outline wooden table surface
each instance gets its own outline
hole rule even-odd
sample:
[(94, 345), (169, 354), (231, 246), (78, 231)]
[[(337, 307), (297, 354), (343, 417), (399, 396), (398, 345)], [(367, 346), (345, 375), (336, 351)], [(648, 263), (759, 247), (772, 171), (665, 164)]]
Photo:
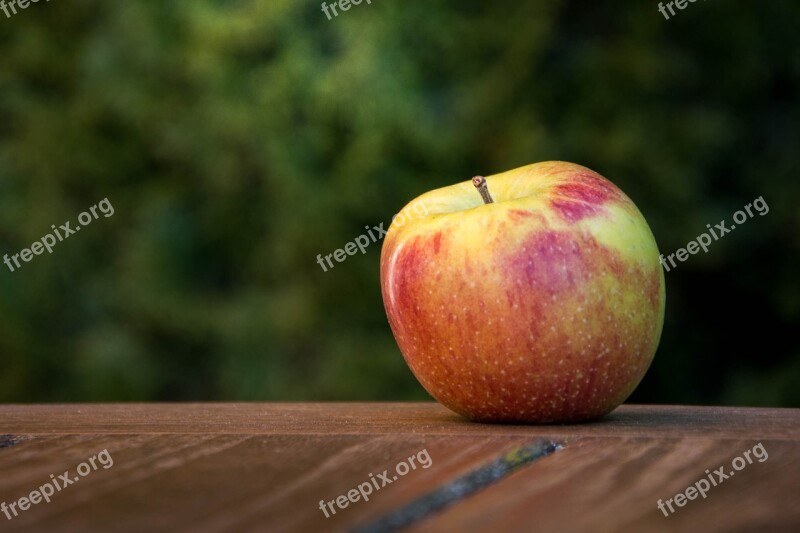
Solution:
[[(0, 406), (0, 502), (7, 505), (0, 515), (0, 531), (354, 531), (534, 531), (800, 531), (800, 410), (626, 405), (594, 424), (558, 426), (473, 425), (434, 403), (249, 403), (245, 404), (97, 404)], [(667, 516), (656, 506), (711, 475), (717, 484)], [(45, 501), (26, 505), (20, 499), (50, 482), (65, 484)], [(714, 470), (729, 476), (719, 483)]]

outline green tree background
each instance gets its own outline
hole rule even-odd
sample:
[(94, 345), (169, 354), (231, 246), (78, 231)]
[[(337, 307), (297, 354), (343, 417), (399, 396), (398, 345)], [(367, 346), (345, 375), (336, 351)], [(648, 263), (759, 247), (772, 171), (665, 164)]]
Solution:
[(580, 2), (576, 0), (396, 2), (373, 0), (328, 21), (317, 3), (283, 0), (73, 1), (34, 4), (9, 19), (0, 13), (0, 252), (13, 254), (107, 196), (116, 211), (14, 272), (0, 270), (0, 402), (157, 400), (400, 400), (428, 398), (403, 362), (386, 321), (379, 290), (378, 244), (324, 273), (314, 259), (343, 246), (370, 225), (386, 222), (410, 199), (432, 188), (542, 160), (561, 159), (584, 164), (610, 178), (632, 197), (648, 219), (662, 251), (671, 252), (761, 195), (771, 209), (666, 275), (668, 296), (664, 336), (653, 366), (632, 401), (800, 406), (799, 167), (800, 5), (793, 1), (693, 3), (667, 22), (651, 2)]

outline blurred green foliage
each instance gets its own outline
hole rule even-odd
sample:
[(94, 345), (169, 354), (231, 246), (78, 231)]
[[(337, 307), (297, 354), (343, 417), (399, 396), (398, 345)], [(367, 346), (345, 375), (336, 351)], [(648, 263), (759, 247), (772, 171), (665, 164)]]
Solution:
[(650, 223), (663, 252), (672, 252), (762, 194), (771, 209), (667, 274), (667, 321), (657, 359), (632, 401), (800, 406), (799, 282), (800, 116), (800, 6), (794, 1), (697, 3), (666, 22), (651, 2), (521, 1), (373, 2), (327, 21), (318, 4), (286, 0), (59, 2), (33, 4), (10, 19), (0, 17), (0, 252), (13, 254), (107, 196), (116, 211), (14, 272), (0, 270), (0, 401), (423, 399), (427, 397), (403, 362), (385, 319), (379, 288), (379, 244), (324, 273), (315, 259), (344, 245), (370, 225), (386, 222), (410, 199), (432, 188), (542, 160), (560, 159), (585, 164), (613, 180), (634, 199)]

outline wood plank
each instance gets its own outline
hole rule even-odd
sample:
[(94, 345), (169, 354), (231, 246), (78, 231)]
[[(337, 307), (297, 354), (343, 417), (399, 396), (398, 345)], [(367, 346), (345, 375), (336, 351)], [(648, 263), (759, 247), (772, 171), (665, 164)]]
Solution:
[[(525, 443), (525, 438), (509, 437), (354, 435), (193, 435), (187, 434), (38, 436), (0, 452), (0, 501), (13, 502), (68, 469), (72, 478), (77, 465), (106, 448), (115, 462), (111, 468), (96, 470), (53, 496), (51, 503), (39, 503), (10, 521), (0, 514), (0, 520), (10, 531), (28, 528), (51, 531), (263, 531), (267, 524), (270, 531), (344, 531), (375, 520), (401, 506)], [(370, 480), (386, 470), (391, 484), (374, 491), (367, 502), (359, 501), (327, 518), (319, 508), (320, 500), (330, 501)], [(427, 469), (420, 466), (394, 481), (395, 465), (424, 449), (432, 461)]]
[[(473, 532), (488, 531), (602, 531), (799, 531), (800, 521), (800, 445), (780, 440), (760, 440), (769, 455), (763, 463), (756, 460), (736, 473), (730, 462), (757, 443), (754, 439), (726, 440), (705, 438), (659, 439), (639, 438), (586, 438), (567, 446), (559, 452), (534, 463), (463, 502), (431, 517), (410, 530), (415, 532), (454, 531)], [(657, 507), (658, 499), (666, 500), (685, 490), (721, 466), (725, 467), (723, 473), (733, 476), (707, 491), (705, 500), (698, 495), (682, 507), (673, 506), (675, 512), (665, 516)]]
[(496, 435), (541, 436), (563, 438), (587, 436), (717, 436), (721, 438), (761, 438), (800, 440), (800, 409), (781, 409), (624, 405), (602, 420), (591, 424), (526, 426), (473, 424), (435, 403), (231, 403), (227, 404), (85, 404), (63, 405), (0, 405), (0, 434), (23, 435), (48, 434), (192, 433), (205, 434), (355, 434)]
[[(0, 513), (0, 521), (7, 530), (90, 531), (345, 531), (376, 524), (423, 502), (422, 509), (445, 490), (461, 490), (459, 483), (521, 447), (542, 441), (562, 444), (564, 449), (499, 475), (497, 481), (471, 493), (464, 492), (448, 506), (413, 523), (411, 528), (427, 531), (645, 530), (708, 529), (800, 528), (800, 516), (793, 506), (800, 495), (800, 410), (659, 406), (624, 406), (599, 423), (567, 426), (520, 426), (471, 424), (436, 404), (337, 404), (135, 404), (0, 406), (0, 502), (14, 502), (49, 480), (107, 448), (114, 461), (113, 467), (96, 471), (9, 521)], [(705, 500), (693, 501), (666, 519), (655, 506), (658, 499), (666, 500), (704, 475), (705, 469), (718, 468), (761, 440), (770, 459), (750, 465), (710, 493)], [(369, 502), (357, 501), (327, 519), (319, 508), (320, 499), (330, 501), (399, 463), (425, 449), (433, 462), (429, 468), (417, 468), (370, 495)]]

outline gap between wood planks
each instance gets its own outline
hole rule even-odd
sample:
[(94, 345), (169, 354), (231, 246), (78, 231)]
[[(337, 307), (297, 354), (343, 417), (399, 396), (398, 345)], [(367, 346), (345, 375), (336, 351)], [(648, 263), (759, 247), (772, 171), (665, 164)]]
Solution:
[(503, 456), (447, 483), (441, 487), (422, 496), (408, 504), (372, 522), (355, 529), (353, 533), (384, 533), (396, 531), (414, 524), (447, 507), (497, 482), (523, 467), (564, 448), (564, 444), (538, 440), (527, 445), (514, 449)]
[(5, 435), (0, 435), (0, 448), (4, 448), (13, 446), (27, 439), (23, 437), (19, 437), (12, 435), (7, 434)]

